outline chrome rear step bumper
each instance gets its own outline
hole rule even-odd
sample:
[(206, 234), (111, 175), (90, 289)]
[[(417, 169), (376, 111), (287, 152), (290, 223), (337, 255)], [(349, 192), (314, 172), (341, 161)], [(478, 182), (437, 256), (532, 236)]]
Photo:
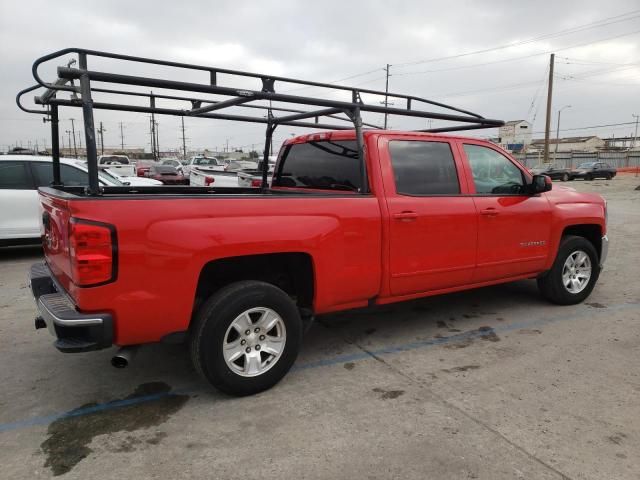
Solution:
[(111, 347), (113, 338), (113, 323), (111, 315), (107, 313), (92, 313), (88, 314), (79, 312), (65, 291), (58, 285), (46, 263), (41, 262), (31, 266), (29, 276), (29, 282), (40, 316), (36, 318), (35, 324), (37, 329), (43, 327), (43, 321), (51, 334), (57, 338), (53, 345), (62, 352), (69, 353), (92, 351)]

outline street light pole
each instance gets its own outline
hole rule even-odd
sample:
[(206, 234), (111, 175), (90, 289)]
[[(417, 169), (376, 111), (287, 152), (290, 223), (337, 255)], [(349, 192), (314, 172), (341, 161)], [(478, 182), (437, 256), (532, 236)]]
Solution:
[(571, 105), (565, 105), (558, 110), (557, 128), (556, 137), (556, 142), (554, 152), (554, 162), (556, 162), (559, 142), (560, 138), (559, 138), (561, 111), (566, 108), (571, 108)]
[[(635, 131), (633, 140), (631, 146), (631, 150), (635, 147), (636, 139), (637, 141), (638, 129), (638, 121), (640, 117), (640, 115), (636, 114), (632, 114), (632, 116), (636, 119), (635, 124)], [(636, 161), (635, 177), (638, 177), (639, 163), (638, 158)]]

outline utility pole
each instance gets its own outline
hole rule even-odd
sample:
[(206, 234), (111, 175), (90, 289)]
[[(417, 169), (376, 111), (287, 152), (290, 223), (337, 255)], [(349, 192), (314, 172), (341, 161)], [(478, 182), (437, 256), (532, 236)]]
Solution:
[(157, 152), (156, 135), (156, 128), (157, 122), (155, 121), (155, 117), (154, 113), (151, 113), (151, 126), (152, 146), (152, 150), (153, 156), (156, 161), (158, 160)]
[(560, 123), (561, 113), (563, 109), (567, 108), (571, 108), (571, 105), (566, 105), (561, 108), (558, 111), (557, 125), (556, 140), (554, 154), (553, 160), (556, 161), (557, 154), (558, 150), (558, 146), (560, 142), (559, 132), (560, 130)]
[(121, 143), (121, 150), (124, 151), (124, 141), (123, 126), (123, 122), (119, 122), (120, 129)]
[(159, 160), (160, 156), (159, 134), (159, 123), (155, 121), (155, 126), (154, 130), (155, 134), (156, 156), (156, 160)]
[(184, 116), (181, 117), (182, 136), (183, 156), (183, 160), (187, 161), (186, 160), (187, 155), (186, 150), (186, 142), (185, 133)]
[[(382, 70), (385, 70), (386, 74), (385, 91), (385, 97), (384, 104), (385, 108), (387, 108), (389, 104), (388, 99), (389, 84), (390, 70), (391, 65), (386, 63), (386, 67)], [(385, 131), (387, 129), (387, 125), (388, 115), (386, 112), (384, 115), (384, 127)]]
[[(64, 132), (68, 134), (68, 148), (70, 151), (71, 147), (71, 130), (67, 130)], [(75, 137), (74, 139), (74, 144), (75, 142)]]
[(104, 155), (104, 141), (103, 134), (106, 130), (104, 129), (103, 124), (104, 123), (100, 122), (100, 128), (98, 129), (98, 133), (100, 134), (101, 154), (102, 155)]
[(73, 145), (74, 147), (74, 156), (76, 159), (78, 158), (76, 142), (75, 129), (75, 123), (74, 125), (75, 119), (71, 118), (70, 120), (72, 124)]
[(151, 152), (154, 159), (155, 159), (155, 131), (154, 133), (155, 124), (153, 116), (151, 113), (150, 118), (150, 133), (149, 131), (150, 136)]
[(553, 84), (554, 68), (554, 64), (555, 54), (551, 54), (550, 57), (549, 76), (546, 115), (545, 137), (544, 146), (544, 163), (548, 163), (549, 159), (549, 142), (551, 119), (552, 98)]
[[(635, 122), (635, 131), (633, 141), (631, 147), (632, 150), (635, 146), (637, 140), (638, 132), (638, 121), (640, 117), (640, 115), (636, 114), (632, 114), (636, 121)], [(638, 157), (636, 157), (636, 162), (635, 177), (638, 177), (638, 171), (640, 166), (639, 163)]]

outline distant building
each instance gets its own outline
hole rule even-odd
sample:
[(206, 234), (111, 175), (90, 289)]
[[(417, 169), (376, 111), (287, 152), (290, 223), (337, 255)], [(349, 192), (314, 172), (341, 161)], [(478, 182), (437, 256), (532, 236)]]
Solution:
[[(586, 137), (569, 137), (557, 139), (549, 139), (549, 152), (556, 152), (556, 144), (558, 145), (557, 152), (593, 152), (605, 148), (605, 141), (597, 136), (588, 136)], [(534, 139), (531, 144), (532, 149), (543, 151), (544, 149), (544, 139)]]
[(640, 138), (637, 139), (632, 136), (626, 137), (617, 137), (619, 138), (612, 137), (605, 140), (606, 148), (611, 149), (634, 149), (632, 150), (640, 149)]
[(524, 150), (532, 141), (532, 125), (525, 120), (513, 120), (505, 123), (505, 125), (499, 128), (499, 136), (498, 143), (507, 150), (514, 152), (519, 152)]

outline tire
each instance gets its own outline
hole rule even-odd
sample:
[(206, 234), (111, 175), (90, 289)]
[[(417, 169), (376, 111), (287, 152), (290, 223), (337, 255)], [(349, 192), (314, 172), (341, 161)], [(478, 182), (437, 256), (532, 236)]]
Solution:
[[(271, 388), (283, 378), (296, 360), (302, 340), (302, 323), (297, 306), (284, 291), (268, 283), (257, 281), (241, 281), (229, 285), (214, 293), (199, 309), (190, 335), (190, 347), (193, 364), (201, 376), (219, 390), (231, 395), (243, 396), (257, 393)], [(275, 322), (275, 326), (267, 331), (257, 332), (263, 320)], [(239, 347), (226, 350), (228, 356), (239, 355), (236, 360), (225, 358), (224, 345)], [(266, 350), (275, 351), (273, 345), (279, 345), (281, 349), (277, 356)], [(238, 323), (248, 327), (244, 334), (237, 329)], [(245, 355), (247, 347), (251, 352)]]
[(591, 181), (593, 179), (592, 176), (593, 175), (585, 175), (584, 180), (587, 181)]
[(611, 180), (612, 176), (611, 174), (606, 174), (605, 176), (605, 180)]
[(563, 182), (565, 182), (569, 180), (570, 179), (568, 174), (566, 173), (562, 175), (561, 180)]
[[(537, 279), (538, 288), (544, 297), (553, 303), (561, 305), (573, 305), (581, 302), (589, 296), (598, 279), (600, 271), (598, 254), (593, 244), (583, 237), (567, 235), (561, 241), (556, 258), (552, 267), (544, 276)], [(590, 267), (590, 274), (588, 279), (581, 287), (572, 283), (567, 287), (563, 278), (564, 272), (571, 278), (571, 272), (570, 268), (565, 269), (566, 262), (570, 262), (568, 257), (579, 258), (574, 255), (578, 252), (583, 253), (587, 256)], [(579, 277), (575, 282), (580, 282)]]

